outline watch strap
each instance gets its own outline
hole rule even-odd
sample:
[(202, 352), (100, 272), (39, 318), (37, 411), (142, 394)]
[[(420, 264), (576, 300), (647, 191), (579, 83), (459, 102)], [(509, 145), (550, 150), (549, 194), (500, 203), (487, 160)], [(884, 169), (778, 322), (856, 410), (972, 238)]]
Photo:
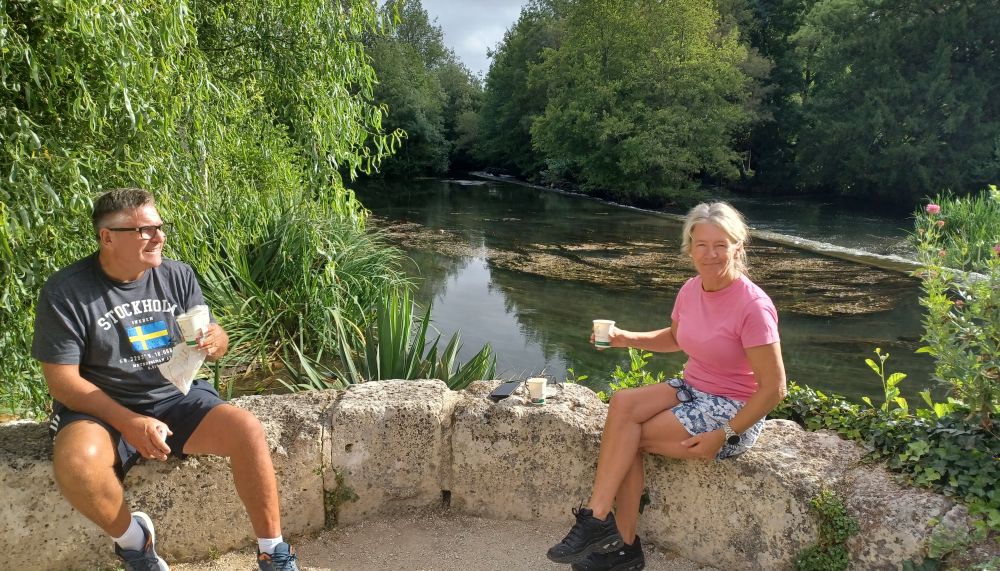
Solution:
[(740, 435), (734, 431), (729, 422), (728, 421), (723, 424), (723, 429), (725, 433), (726, 437), (726, 443), (734, 446), (739, 444), (740, 440)]

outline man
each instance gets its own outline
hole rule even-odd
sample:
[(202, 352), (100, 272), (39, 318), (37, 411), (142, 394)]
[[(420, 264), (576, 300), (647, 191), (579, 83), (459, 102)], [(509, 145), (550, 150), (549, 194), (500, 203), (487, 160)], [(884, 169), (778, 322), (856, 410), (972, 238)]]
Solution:
[[(140, 189), (117, 189), (104, 194), (95, 203), (92, 219), (100, 250), (53, 274), (42, 289), (37, 309), (32, 355), (39, 360), (53, 400), (54, 470), (58, 486), (71, 505), (113, 538), (115, 552), (128, 570), (169, 570), (168, 565), (156, 554), (154, 528), (147, 514), (128, 510), (122, 485), (126, 471), (140, 458), (165, 461), (169, 455), (210, 454), (229, 457), (236, 490), (247, 511), (258, 540), (259, 569), (297, 571), (296, 557), (281, 535), (277, 485), (262, 425), (251, 413), (223, 402), (210, 384), (196, 380), (186, 395), (165, 379), (156, 366), (169, 360), (177, 342), (184, 343), (175, 317), (205, 301), (192, 269), (188, 265), (161, 257), (169, 227), (161, 219), (150, 192)], [(196, 344), (209, 360), (217, 360), (228, 350), (228, 334), (213, 320)]]

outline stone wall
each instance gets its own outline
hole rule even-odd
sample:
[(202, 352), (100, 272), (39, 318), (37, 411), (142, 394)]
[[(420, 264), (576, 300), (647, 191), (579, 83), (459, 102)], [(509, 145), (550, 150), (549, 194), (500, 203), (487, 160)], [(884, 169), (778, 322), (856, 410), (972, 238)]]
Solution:
[[(476, 382), (467, 391), (451, 392), (441, 381), (383, 381), (354, 386), (347, 390), (237, 399), (232, 403), (252, 411), (264, 422), (279, 478), (284, 534), (292, 537), (399, 511), (440, 508), (443, 504), (460, 513), (491, 518), (572, 522), (571, 509), (587, 499), (593, 477), (606, 408), (588, 388), (559, 384), (545, 406), (528, 406), (520, 394), (494, 404), (486, 395), (496, 383)], [(788, 421), (771, 421), (755, 449), (724, 463), (647, 458), (646, 477), (651, 499), (639, 523), (643, 540), (676, 551), (680, 556), (722, 569), (790, 569), (796, 554), (816, 540), (817, 525), (807, 503), (825, 487), (836, 491), (863, 529), (848, 545), (856, 569), (900, 569), (902, 562), (920, 556), (933, 518), (964, 523), (965, 510), (943, 496), (899, 486), (883, 468), (860, 463), (862, 449), (831, 434), (807, 433)], [(109, 540), (61, 499), (51, 475), (51, 444), (42, 423), (18, 422), (0, 425), (0, 483), (4, 492), (0, 529), (0, 551), (11, 561), (34, 561), (39, 569), (87, 569), (114, 563)], [(234, 491), (225, 459), (193, 456), (185, 461), (146, 462), (131, 470), (125, 483), (132, 509), (147, 511), (157, 524), (158, 550), (175, 562), (251, 545), (254, 535)]]

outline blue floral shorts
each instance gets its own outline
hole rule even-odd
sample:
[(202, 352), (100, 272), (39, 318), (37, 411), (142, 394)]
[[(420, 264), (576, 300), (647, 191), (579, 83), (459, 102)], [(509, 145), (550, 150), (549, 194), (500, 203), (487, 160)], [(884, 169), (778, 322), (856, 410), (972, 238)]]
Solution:
[[(681, 402), (670, 410), (691, 435), (695, 435), (715, 430), (721, 428), (723, 424), (734, 417), (745, 404), (741, 401), (700, 391), (684, 383), (680, 390), (687, 389), (694, 398), (688, 402)], [(736, 445), (725, 444), (715, 458), (719, 460), (740, 454), (752, 447), (764, 429), (764, 419), (761, 419), (740, 435), (740, 442)]]

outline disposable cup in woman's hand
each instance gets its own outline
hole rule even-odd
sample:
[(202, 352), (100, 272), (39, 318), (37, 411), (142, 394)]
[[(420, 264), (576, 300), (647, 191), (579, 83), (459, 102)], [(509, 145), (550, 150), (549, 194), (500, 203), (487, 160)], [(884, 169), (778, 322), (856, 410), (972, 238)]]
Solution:
[(597, 319), (593, 321), (593, 341), (596, 348), (601, 349), (609, 348), (611, 346), (610, 339), (610, 333), (611, 329), (614, 325), (615, 321), (611, 320)]

